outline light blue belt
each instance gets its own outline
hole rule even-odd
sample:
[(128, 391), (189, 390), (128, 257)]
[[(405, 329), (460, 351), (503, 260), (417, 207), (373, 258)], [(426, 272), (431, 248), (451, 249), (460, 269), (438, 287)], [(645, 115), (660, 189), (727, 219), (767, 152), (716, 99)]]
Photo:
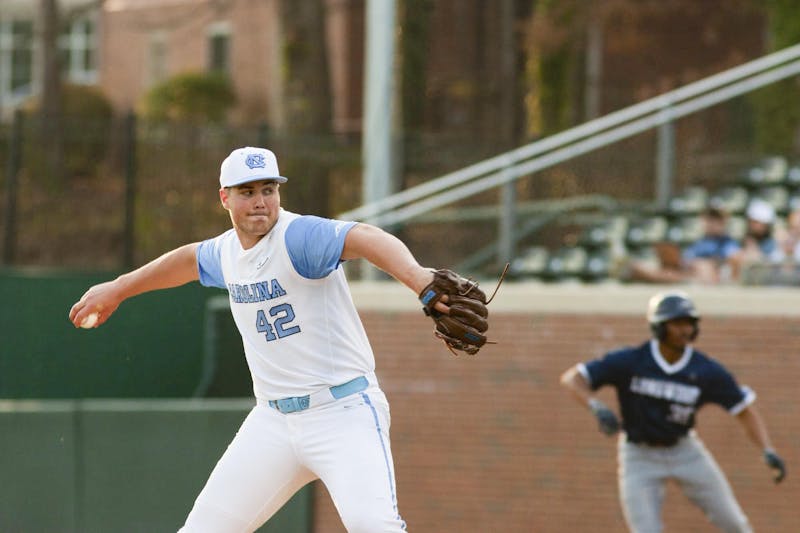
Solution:
[[(269, 406), (285, 414), (308, 409), (311, 405), (311, 395), (296, 397), (292, 397), (269, 401)], [(369, 383), (365, 376), (361, 376), (345, 383), (335, 386), (329, 388), (330, 395), (335, 399), (339, 399), (364, 390), (368, 387)]]

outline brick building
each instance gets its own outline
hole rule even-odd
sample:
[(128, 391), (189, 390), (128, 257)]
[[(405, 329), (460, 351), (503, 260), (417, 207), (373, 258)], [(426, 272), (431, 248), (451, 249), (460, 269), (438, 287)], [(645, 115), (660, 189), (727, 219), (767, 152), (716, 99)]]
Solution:
[[(98, 84), (120, 112), (135, 109), (144, 93), (156, 83), (186, 71), (223, 71), (230, 77), (239, 100), (232, 118), (237, 123), (265, 122), (278, 131), (286, 125), (289, 87), (285, 61), (294, 48), (308, 43), (306, 38), (294, 43), (281, 22), (281, 6), (293, 5), (279, 0), (59, 0), (59, 9), (64, 27), (59, 43), (67, 79), (73, 83)], [(525, 101), (543, 90), (530, 76), (531, 45), (525, 42), (537, 16), (536, 3), (528, 0), (489, 2), (397, 0), (398, 88), (402, 93), (406, 129), (473, 137), (492, 151), (519, 143), (526, 133)], [(638, 11), (623, 4), (602, 20), (603, 33), (597, 51), (596, 79), (586, 80), (581, 66), (586, 29), (576, 22), (570, 29), (575, 50), (567, 76), (577, 84), (569, 90), (574, 124), (585, 118), (581, 94), (593, 86), (598, 102), (594, 113), (605, 113), (763, 54), (763, 13), (716, 0), (686, 11), (677, 7)], [(328, 72), (332, 131), (340, 133), (361, 132), (365, 0), (323, 0), (319, 7), (324, 16), (322, 39)], [(37, 38), (40, 23), (38, 3), (24, 0), (0, 0), (0, 108), (5, 114), (40, 89), (42, 50)], [(671, 53), (672, 48), (692, 53)]]
[[(40, 3), (27, 0), (1, 0), (0, 5), (0, 118), (4, 117), (30, 97), (41, 92), (42, 76), (42, 47), (38, 37), (41, 32)], [(98, 35), (100, 15), (92, 0), (60, 0), (59, 5), (63, 23), (57, 41), (64, 78), (69, 82), (79, 84), (94, 84), (98, 82), (98, 60), (99, 48)]]
[[(89, 0), (64, 0), (59, 3), (59, 12), (65, 27), (59, 41), (66, 82), (99, 85), (117, 110), (124, 111), (136, 108), (143, 94), (155, 84), (177, 74), (192, 71), (221, 71), (230, 76), (238, 98), (233, 120), (250, 124), (265, 120), (274, 128), (283, 126), (282, 33), (277, 0), (110, 0), (100, 3)], [(363, 40), (363, 0), (326, 0), (326, 27), (334, 128), (337, 132), (360, 129)], [(0, 108), (5, 116), (28, 98), (40, 92), (42, 52), (37, 36), (41, 28), (40, 13), (35, 3), (22, 0), (1, 0), (0, 22)]]
[[(177, 74), (189, 71), (218, 71), (226, 73), (232, 82), (239, 101), (232, 120), (243, 124), (267, 120), (275, 128), (283, 126), (283, 92), (285, 84), (282, 62), (285, 51), (282, 47), (283, 30), (280, 23), (279, 0), (237, 0), (222, 2), (199, 0), (111, 0), (103, 5), (103, 21), (101, 85), (118, 109), (133, 109), (146, 91), (155, 84)], [(349, 95), (360, 95), (360, 63), (352, 59), (361, 57), (361, 27), (352, 27), (363, 9), (363, 1), (329, 0), (326, 4), (328, 43), (335, 124), (347, 130), (360, 115), (360, 104)]]

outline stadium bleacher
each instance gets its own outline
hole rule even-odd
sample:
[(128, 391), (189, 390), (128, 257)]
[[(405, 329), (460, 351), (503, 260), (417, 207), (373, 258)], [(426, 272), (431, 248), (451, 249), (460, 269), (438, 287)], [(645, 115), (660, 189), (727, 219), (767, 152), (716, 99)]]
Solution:
[[(714, 189), (701, 186), (691, 186), (673, 195), (662, 209), (653, 209), (646, 212), (608, 215), (603, 221), (583, 227), (576, 242), (562, 245), (553, 250), (541, 245), (534, 245), (522, 250), (512, 263), (509, 274), (517, 279), (537, 279), (548, 282), (578, 281), (590, 283), (618, 279), (624, 281), (624, 263), (631, 261), (659, 262), (659, 257), (655, 249), (662, 243), (670, 243), (682, 249), (701, 237), (703, 232), (702, 213), (710, 204), (722, 208), (729, 214), (728, 227), (730, 235), (740, 241), (744, 236), (747, 226), (745, 212), (749, 203), (756, 197), (766, 201), (774, 208), (776, 215), (774, 230), (778, 233), (786, 224), (786, 217), (794, 211), (800, 210), (800, 161), (791, 165), (785, 157), (770, 156), (742, 170), (733, 182)], [(780, 277), (762, 275), (770, 265), (754, 265), (753, 272), (761, 272), (760, 276), (743, 276), (742, 282), (751, 283), (800, 285), (800, 265), (782, 265), (784, 274)]]

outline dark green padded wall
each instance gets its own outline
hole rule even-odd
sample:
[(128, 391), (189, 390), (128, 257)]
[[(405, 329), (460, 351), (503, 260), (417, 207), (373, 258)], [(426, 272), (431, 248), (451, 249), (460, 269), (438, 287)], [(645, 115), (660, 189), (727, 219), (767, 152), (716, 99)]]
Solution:
[[(0, 401), (0, 527), (0, 531), (82, 533), (175, 531), (180, 527), (209, 474), (253, 404), (251, 400), (216, 399), (212, 400), (156, 400)], [(259, 533), (309, 533), (312, 527), (313, 486), (309, 485), (296, 494)]]
[[(195, 392), (201, 375), (204, 356), (204, 322), (206, 300), (226, 292), (192, 283), (173, 289), (148, 293), (123, 303), (109, 322), (99, 328), (90, 330), (75, 329), (68, 320), (69, 309), (92, 284), (112, 279), (116, 274), (75, 274), (20, 270), (1, 270), (0, 275), (0, 362), (0, 398), (189, 397)], [(241, 353), (241, 342), (234, 349)]]

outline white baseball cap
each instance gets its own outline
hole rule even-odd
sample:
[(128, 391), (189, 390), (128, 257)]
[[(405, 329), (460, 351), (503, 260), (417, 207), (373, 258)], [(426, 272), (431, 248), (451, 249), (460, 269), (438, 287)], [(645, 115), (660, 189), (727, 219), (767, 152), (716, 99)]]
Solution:
[(761, 199), (757, 198), (752, 200), (747, 209), (747, 217), (763, 224), (772, 224), (775, 220), (775, 211), (772, 205)]
[(250, 147), (235, 149), (221, 164), (220, 183), (221, 187), (231, 187), (258, 180), (273, 180), (279, 183), (287, 182), (287, 178), (280, 175), (276, 158), (273, 152), (264, 148)]

